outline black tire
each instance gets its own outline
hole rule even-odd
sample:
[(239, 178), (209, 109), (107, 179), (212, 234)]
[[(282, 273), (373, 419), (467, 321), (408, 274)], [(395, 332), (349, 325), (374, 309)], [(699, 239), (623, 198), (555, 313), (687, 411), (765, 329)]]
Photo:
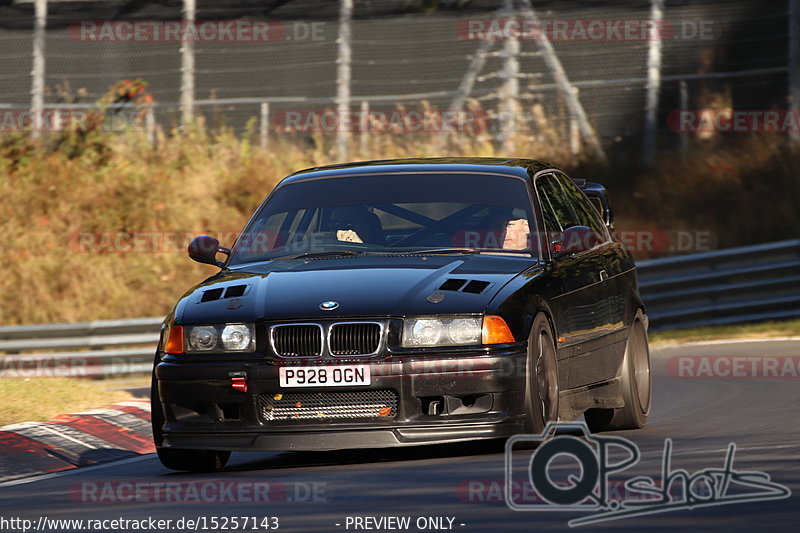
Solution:
[(528, 353), (526, 365), (525, 415), (525, 429), (527, 433), (538, 434), (543, 432), (547, 422), (558, 420), (559, 390), (556, 351), (553, 333), (546, 315), (539, 313), (535, 318), (528, 341)]
[(163, 466), (172, 470), (198, 472), (210, 472), (219, 470), (223, 468), (229, 459), (231, 452), (227, 451), (200, 450), (180, 449), (166, 448), (158, 447), (156, 451), (159, 458)]
[[(224, 467), (230, 456), (230, 452), (226, 451), (194, 450), (166, 448), (162, 448), (163, 437), (164, 411), (159, 397), (155, 369), (151, 379), (151, 421), (153, 438), (159, 460), (167, 468), (180, 471), (207, 472), (218, 470)], [(153, 366), (158, 363), (158, 356)]]
[(157, 447), (161, 446), (162, 442), (162, 430), (164, 422), (164, 414), (162, 405), (159, 396), (157, 382), (155, 375), (155, 367), (159, 361), (158, 355), (156, 355), (153, 370), (151, 377), (150, 397), (151, 405), (151, 423), (154, 445)]
[(649, 354), (649, 343), (645, 326), (643, 313), (639, 309), (631, 327), (626, 345), (621, 374), (623, 407), (612, 409), (590, 409), (585, 412), (584, 416), (590, 431), (596, 432), (616, 430), (639, 429), (646, 424), (650, 411), (652, 395), (652, 385)]

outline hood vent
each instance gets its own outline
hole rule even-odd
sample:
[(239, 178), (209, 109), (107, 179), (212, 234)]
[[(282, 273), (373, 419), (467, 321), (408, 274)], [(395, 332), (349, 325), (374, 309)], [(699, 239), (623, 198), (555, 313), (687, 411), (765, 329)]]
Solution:
[(490, 284), (490, 282), (477, 280), (456, 279), (452, 278), (453, 279), (448, 279), (437, 289), (441, 291), (459, 291), (474, 294), (481, 294)]
[(202, 296), (200, 301), (201, 303), (206, 302), (217, 300), (221, 298), (223, 291), (222, 287), (221, 288), (213, 289), (205, 291)]
[(472, 280), (463, 288), (462, 292), (470, 293), (475, 294), (480, 294), (488, 287), (490, 283), (486, 281)]
[(447, 291), (458, 291), (466, 284), (468, 280), (462, 279), (448, 279), (440, 286), (438, 290)]
[[(227, 290), (223, 288), (218, 288), (207, 290), (202, 294), (200, 301), (201, 303), (218, 300), (222, 298), (233, 298), (240, 297), (245, 294), (248, 285), (227, 286)], [(224, 290), (224, 296), (222, 295)]]
[(239, 297), (243, 295), (247, 289), (247, 285), (237, 285), (235, 286), (229, 286), (225, 293), (224, 298), (230, 298)]

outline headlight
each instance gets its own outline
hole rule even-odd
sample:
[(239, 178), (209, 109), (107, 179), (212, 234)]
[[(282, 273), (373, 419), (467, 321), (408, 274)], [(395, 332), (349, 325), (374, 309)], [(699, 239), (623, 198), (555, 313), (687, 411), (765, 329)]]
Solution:
[(440, 346), (480, 344), (482, 332), (482, 319), (477, 317), (434, 317), (426, 318), (404, 319), (402, 346), (407, 347)]
[(411, 322), (410, 327), (407, 327), (405, 338), (408, 345), (436, 345), (441, 342), (444, 331), (444, 327), (441, 321), (436, 319), (418, 319)]
[(197, 326), (189, 329), (189, 337), (188, 337), (190, 349), (196, 351), (208, 351), (212, 350), (217, 346), (218, 336), (217, 330), (212, 326)]
[(481, 345), (514, 343), (515, 339), (503, 318), (498, 316), (487, 316), (483, 317), (425, 317), (404, 319), (402, 342), (402, 347), (422, 347), (468, 345)]
[(255, 343), (254, 326), (250, 324), (225, 324), (221, 325), (186, 326), (187, 352), (209, 352), (213, 351), (250, 352), (255, 350)]
[(462, 319), (456, 319), (451, 321), (448, 327), (449, 338), (456, 344), (475, 344), (480, 343), (481, 338), (482, 326), (481, 320), (476, 318), (466, 318)]
[(251, 347), (253, 336), (251, 331), (248, 325), (240, 324), (226, 325), (223, 329), (220, 338), (224, 349), (230, 351), (243, 351), (247, 350)]

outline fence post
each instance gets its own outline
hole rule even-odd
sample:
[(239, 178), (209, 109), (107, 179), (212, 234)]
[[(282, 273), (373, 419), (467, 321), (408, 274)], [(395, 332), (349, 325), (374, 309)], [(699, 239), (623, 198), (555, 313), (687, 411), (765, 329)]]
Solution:
[(359, 119), (359, 127), (360, 131), (359, 138), (359, 149), (363, 158), (368, 153), (369, 147), (369, 139), (370, 119), (369, 115), (370, 107), (368, 100), (363, 100), (361, 103), (361, 113)]
[(52, 125), (49, 131), (52, 132), (61, 132), (65, 125), (62, 122), (62, 114), (60, 109), (55, 109), (57, 110), (53, 110), (50, 123)]
[[(195, 82), (194, 78), (195, 70), (194, 43), (190, 35), (191, 32), (183, 31), (181, 44), (182, 64), (181, 70), (182, 74), (181, 83), (181, 126), (185, 129), (192, 121), (194, 108)], [(196, 0), (183, 0), (183, 25), (194, 25), (196, 16)]]
[(260, 106), (260, 144), (261, 148), (266, 150), (268, 147), (269, 116), (269, 102), (262, 102)]
[[(576, 117), (570, 112), (569, 125), (570, 153), (574, 156), (578, 156), (581, 152), (581, 138), (580, 129)], [(579, 88), (573, 86), (572, 88), (575, 98), (579, 99)]]
[[(688, 85), (686, 80), (680, 80), (679, 85), (679, 107), (681, 112), (688, 112), (689, 104)], [(685, 157), (688, 149), (689, 133), (688, 131), (679, 130), (680, 146), (680, 155), (683, 159)]]
[(45, 45), (47, 10), (47, 0), (35, 0), (35, 21), (33, 41), (33, 58), (31, 96), (31, 111), (35, 121), (33, 125), (32, 138), (39, 138), (41, 135), (41, 130), (43, 126), (45, 73)]
[(652, 165), (655, 159), (657, 130), (656, 123), (658, 108), (661, 78), (662, 49), (663, 39), (661, 34), (663, 29), (663, 18), (664, 4), (663, 0), (651, 0), (651, 12), (650, 16), (651, 32), (648, 50), (646, 96), (646, 110), (643, 151), (645, 164)]
[[(800, 0), (789, 0), (789, 40), (788, 44), (789, 48), (788, 52), (789, 68), (789, 95), (788, 99), (791, 112), (796, 113), (800, 110)], [(800, 132), (793, 130), (790, 135), (790, 140), (793, 146), (800, 146)]]
[[(491, 39), (484, 38), (481, 42), (471, 59), (470, 63), (465, 74), (460, 83), (455, 95), (448, 108), (449, 115), (454, 116), (462, 110), (465, 101), (469, 96), (477, 79), (478, 75), (485, 65), (486, 60), (486, 56), (493, 44)], [(448, 137), (449, 133), (443, 128), (436, 137), (435, 147), (438, 152), (442, 150)]]
[(145, 130), (146, 140), (149, 146), (154, 149), (157, 148), (156, 127), (154, 106), (151, 104), (147, 106), (145, 114)]
[[(505, 155), (511, 155), (515, 150), (515, 132), (517, 128), (517, 114), (519, 110), (519, 62), (520, 44), (516, 35), (511, 36), (507, 35), (505, 40), (503, 53), (504, 61), (504, 66), (502, 74), (504, 81), (501, 91), (500, 120), (502, 140), (502, 148)], [(515, 17), (514, 4), (513, 0), (504, 0), (503, 10), (507, 21)]]
[[(537, 42), (544, 60), (554, 79), (560, 93), (571, 113), (575, 118), (583, 138), (592, 151), (594, 156), (603, 163), (608, 159), (594, 129), (590, 123), (582, 104), (573, 91), (572, 86), (554, 49), (544, 30), (537, 34)], [(523, 0), (524, 10), (523, 15), (531, 21), (535, 27), (542, 27), (532, 7), (530, 0)]]
[(353, 6), (353, 0), (340, 0), (339, 32), (338, 41), (338, 54), (337, 63), (338, 67), (337, 78), (337, 138), (336, 143), (338, 160), (342, 162), (348, 160), (350, 134), (342, 125), (350, 110), (351, 58), (351, 25)]

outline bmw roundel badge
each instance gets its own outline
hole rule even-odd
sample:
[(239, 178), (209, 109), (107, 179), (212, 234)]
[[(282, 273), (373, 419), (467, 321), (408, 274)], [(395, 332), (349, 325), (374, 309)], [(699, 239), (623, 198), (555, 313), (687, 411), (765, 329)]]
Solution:
[(327, 311), (330, 311), (335, 309), (339, 307), (339, 303), (335, 301), (326, 301), (320, 304), (320, 309)]

